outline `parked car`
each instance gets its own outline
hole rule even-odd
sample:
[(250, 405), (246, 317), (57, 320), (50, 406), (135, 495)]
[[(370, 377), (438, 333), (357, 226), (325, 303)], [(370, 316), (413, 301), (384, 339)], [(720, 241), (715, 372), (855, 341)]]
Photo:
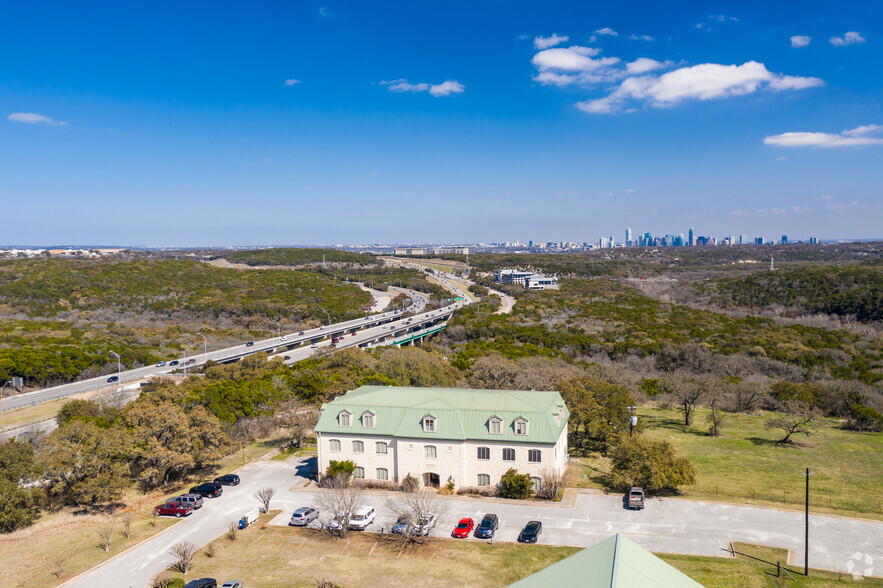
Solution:
[(223, 584), (222, 584), (221, 588), (243, 588), (243, 582), (240, 580), (231, 580), (233, 581), (228, 581)]
[(213, 481), (214, 485), (215, 484), (231, 486), (235, 486), (239, 484), (241, 480), (239, 476), (235, 474), (228, 474), (217, 477)]
[(169, 366), (175, 366), (179, 364), (179, 362), (178, 360), (174, 360), (168, 363)]
[(108, 378), (107, 377), (107, 382), (110, 383), (117, 382), (119, 381), (119, 377), (115, 375)]
[(184, 585), (184, 588), (217, 588), (217, 581), (212, 578), (202, 578), (200, 579), (192, 580)]
[(307, 526), (319, 516), (319, 510), (311, 507), (301, 507), (294, 511), (291, 517), (289, 524), (291, 526)]
[(466, 517), (462, 518), (452, 532), (452, 536), (456, 538), (466, 538), (470, 533), (474, 527), (474, 521), (470, 518)]
[(254, 342), (252, 341), (250, 341), (246, 343), (246, 347), (250, 347), (254, 346)]
[(350, 529), (359, 530), (363, 530), (373, 523), (376, 515), (374, 507), (364, 506), (351, 515), (348, 526)]
[(498, 528), (499, 524), (498, 518), (496, 514), (486, 514), (477, 527), (475, 531), (475, 536), (479, 538), (492, 538)]
[(165, 503), (154, 508), (154, 513), (159, 516), (174, 516), (177, 518), (190, 515), (193, 511), (193, 507), (190, 505), (174, 502), (170, 503)]
[(428, 513), (422, 517), (422, 521), (417, 525), (417, 532), (425, 536), (429, 534), (434, 527), (437, 521), (437, 516), (433, 513)]
[(214, 498), (219, 496), (222, 494), (223, 490), (221, 485), (216, 483), (204, 483), (191, 488), (189, 492), (202, 495), (204, 497)]
[(176, 502), (184, 504), (188, 504), (195, 510), (201, 508), (203, 504), (203, 497), (198, 494), (186, 494), (184, 495), (178, 496), (170, 499), (166, 502), (169, 503)]
[(520, 533), (517, 540), (524, 543), (536, 543), (542, 531), (542, 523), (539, 521), (530, 521)]
[(643, 489), (640, 487), (631, 487), (628, 496), (628, 507), (631, 509), (635, 509), (640, 510), (644, 508), (644, 503), (645, 497)]
[(402, 515), (398, 517), (398, 518), (392, 528), (392, 533), (399, 534), (408, 534), (413, 526), (410, 517), (407, 515)]
[(161, 361), (157, 363), (155, 367), (165, 367), (166, 365), (166, 361)]

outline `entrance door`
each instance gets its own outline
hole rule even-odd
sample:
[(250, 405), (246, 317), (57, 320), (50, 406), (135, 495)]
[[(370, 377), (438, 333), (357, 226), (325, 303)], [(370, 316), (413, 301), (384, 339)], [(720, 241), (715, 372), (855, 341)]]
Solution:
[(423, 474), (423, 480), (424, 486), (435, 488), (439, 488), (440, 484), (440, 478), (439, 474), (427, 472)]

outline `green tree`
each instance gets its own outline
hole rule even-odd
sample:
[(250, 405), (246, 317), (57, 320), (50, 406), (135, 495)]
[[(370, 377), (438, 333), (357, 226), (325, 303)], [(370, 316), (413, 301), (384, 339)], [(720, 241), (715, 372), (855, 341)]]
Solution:
[(39, 509), (36, 504), (32, 492), (23, 488), (16, 482), (12, 482), (5, 479), (0, 479), (0, 533), (8, 533), (27, 526), (33, 523), (39, 515)]
[(339, 461), (335, 460), (331, 460), (326, 470), (326, 477), (333, 479), (340, 475), (346, 476), (345, 477), (348, 482), (353, 474), (356, 466), (352, 460), (345, 460)]
[(510, 468), (501, 478), (499, 495), (504, 498), (515, 499), (526, 499), (531, 497), (534, 493), (533, 484), (529, 473), (519, 474), (516, 469)]
[(40, 469), (36, 459), (33, 447), (29, 444), (12, 439), (0, 444), (0, 478), (17, 484), (21, 481), (30, 479), (39, 475)]
[(612, 485), (618, 488), (627, 488), (631, 486), (639, 486), (649, 491), (668, 490), (676, 490), (679, 486), (694, 484), (696, 477), (696, 468), (688, 458), (679, 456), (671, 443), (667, 441), (655, 441), (636, 436), (623, 438), (612, 452)]

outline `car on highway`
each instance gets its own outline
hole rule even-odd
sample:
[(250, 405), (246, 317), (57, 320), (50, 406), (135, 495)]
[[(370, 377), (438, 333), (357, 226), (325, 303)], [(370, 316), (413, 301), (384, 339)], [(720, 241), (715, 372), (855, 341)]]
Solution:
[(355, 336), (358, 334), (355, 332), (354, 332), (350, 335)]
[(290, 360), (292, 356), (286, 355), (284, 357), (283, 355), (283, 360), (286, 361)]
[(189, 359), (191, 360), (187, 360), (183, 365), (191, 365), (196, 363), (196, 360), (194, 359)]
[(169, 366), (175, 366), (179, 364), (179, 362), (178, 360), (174, 360), (168, 363)]
[(217, 483), (204, 483), (193, 487), (189, 491), (189, 493), (199, 494), (208, 498), (215, 498), (219, 496), (223, 493), (223, 489), (221, 485)]
[(243, 582), (240, 580), (231, 580), (233, 581), (228, 581), (221, 585), (221, 588), (243, 588)]
[(214, 485), (215, 484), (231, 486), (235, 486), (240, 484), (241, 480), (239, 476), (235, 474), (228, 474), (217, 477), (213, 481)]
[(254, 346), (254, 342), (252, 341), (246, 343), (246, 347), (250, 347)]
[(183, 588), (217, 588), (217, 581), (212, 578), (203, 578), (192, 580), (185, 584)]
[(175, 502), (190, 505), (195, 511), (201, 508), (203, 504), (203, 497), (198, 494), (187, 494), (179, 496), (167, 500), (167, 503), (171, 503)]
[(493, 538), (495, 532), (498, 528), (499, 524), (498, 516), (495, 514), (490, 513), (485, 515), (475, 530), (475, 537), (480, 538)]
[(280, 338), (280, 341), (284, 341), (286, 340), (286, 336), (284, 335), (283, 334)]
[(520, 533), (517, 539), (518, 542), (527, 543), (536, 543), (542, 531), (542, 523), (539, 521), (530, 521)]
[(304, 335), (304, 331), (301, 331), (297, 334), (300, 335)]
[(115, 375), (108, 378), (107, 377), (107, 382), (110, 383), (117, 382), (119, 381), (119, 377)]
[(166, 365), (166, 361), (161, 361), (157, 363), (156, 362), (155, 367), (165, 367)]
[(318, 344), (316, 343), (312, 343), (311, 346), (312, 349), (314, 349), (318, 348)]
[(307, 526), (319, 516), (319, 510), (311, 507), (301, 507), (294, 511), (291, 517), (289, 524), (291, 526)]
[(154, 508), (153, 513), (158, 516), (174, 516), (177, 518), (190, 515), (194, 510), (192, 506), (187, 504), (173, 502), (171, 503), (165, 503)]
[(458, 523), (454, 529), (452, 533), (452, 537), (457, 538), (467, 538), (470, 533), (474, 527), (474, 520), (468, 517), (463, 517)]

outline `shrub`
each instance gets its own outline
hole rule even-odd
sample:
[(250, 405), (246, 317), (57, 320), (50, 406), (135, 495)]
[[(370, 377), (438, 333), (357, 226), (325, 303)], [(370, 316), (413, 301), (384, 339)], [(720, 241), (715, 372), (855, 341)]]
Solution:
[(354, 462), (350, 460), (339, 461), (331, 460), (326, 471), (326, 477), (330, 478), (334, 478), (343, 473), (348, 479), (353, 475), (355, 468)]
[(404, 492), (413, 492), (417, 490), (420, 486), (419, 480), (415, 477), (408, 473), (402, 481), (401, 486), (401, 490)]
[(525, 499), (530, 498), (533, 494), (533, 484), (529, 474), (520, 474), (513, 468), (511, 468), (501, 477), (499, 495), (504, 498), (515, 499)]

